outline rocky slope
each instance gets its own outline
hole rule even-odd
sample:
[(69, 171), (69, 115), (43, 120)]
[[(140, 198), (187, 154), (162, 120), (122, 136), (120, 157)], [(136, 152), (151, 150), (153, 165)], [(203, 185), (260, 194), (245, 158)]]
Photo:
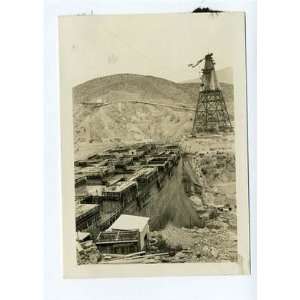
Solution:
[[(151, 138), (156, 140), (165, 139), (174, 139), (190, 133), (194, 115), (193, 111), (179, 110), (167, 107), (156, 106), (138, 103), (125, 102), (129, 100), (134, 100), (151, 102), (172, 105), (185, 105), (191, 107), (195, 107), (197, 100), (199, 87), (198, 83), (177, 83), (164, 79), (151, 76), (147, 76), (131, 74), (118, 74), (99, 78), (88, 81), (73, 88), (73, 105), (75, 154), (82, 151), (81, 145), (86, 144), (97, 143), (110, 145), (122, 141), (133, 142)], [(233, 86), (229, 84), (221, 84), (230, 115), (233, 116)], [(85, 104), (97, 102), (111, 103), (110, 105), (99, 107)]]

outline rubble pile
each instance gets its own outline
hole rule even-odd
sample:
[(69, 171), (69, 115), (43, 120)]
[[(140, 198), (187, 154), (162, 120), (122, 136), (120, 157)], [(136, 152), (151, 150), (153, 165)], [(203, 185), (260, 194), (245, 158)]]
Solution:
[(178, 228), (169, 224), (163, 231), (157, 232), (151, 232), (151, 236), (154, 238), (161, 235), (164, 240), (165, 240), (168, 247), (175, 250), (175, 256), (161, 259), (162, 262), (218, 262), (229, 261), (233, 262), (237, 260), (237, 240), (236, 233), (229, 230), (229, 225), (228, 224), (218, 220), (212, 220), (207, 224), (208, 226), (204, 228), (184, 228), (186, 227)]
[(201, 194), (194, 189), (189, 197), (189, 199), (202, 222), (202, 226), (195, 226), (191, 228), (174, 226), (171, 222), (163, 230), (151, 232), (151, 238), (164, 240), (167, 248), (175, 249), (175, 254), (171, 257), (161, 257), (161, 262), (233, 262), (237, 261), (237, 222), (235, 201), (235, 158), (233, 152), (215, 151), (216, 152), (199, 153), (195, 154), (189, 159), (192, 168), (199, 179), (198, 183), (201, 187)]
[(224, 205), (228, 204), (234, 207), (235, 203), (235, 156), (233, 152), (219, 151), (212, 152), (200, 152), (193, 155), (191, 161), (192, 166), (196, 173), (199, 178), (203, 191), (201, 198), (203, 204), (214, 205)]
[(195, 227), (191, 228), (184, 227), (180, 228), (173, 225), (169, 224), (162, 230), (158, 231), (152, 231), (150, 234), (149, 246), (147, 250), (128, 254), (98, 254), (94, 246), (89, 243), (85, 246), (84, 252), (80, 252), (81, 263), (97, 263), (96, 259), (104, 264), (145, 264), (168, 263), (214, 262), (233, 262), (237, 261), (237, 240), (236, 233), (230, 230), (230, 225), (225, 222), (231, 220), (223, 218), (224, 222), (219, 219), (209, 220), (206, 227), (202, 228)]
[(87, 240), (89, 241), (79, 243), (78, 241), (77, 244), (77, 261), (79, 265), (86, 264), (96, 264), (101, 260), (101, 256), (97, 248), (95, 243), (91, 240)]
[(205, 177), (205, 179), (208, 185), (215, 184), (216, 180), (224, 182), (225, 181), (235, 181), (235, 156), (233, 152), (217, 151), (216, 152), (198, 153), (193, 156), (193, 165), (196, 171), (197, 175), (201, 178)]

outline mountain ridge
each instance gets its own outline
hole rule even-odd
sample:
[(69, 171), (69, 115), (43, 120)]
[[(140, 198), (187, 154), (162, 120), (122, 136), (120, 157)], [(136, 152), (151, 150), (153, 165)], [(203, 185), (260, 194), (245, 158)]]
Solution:
[[(222, 83), (233, 84), (233, 70), (231, 67), (227, 67), (222, 69), (216, 70), (218, 81)], [(192, 79), (189, 80), (183, 81), (180, 83), (200, 83), (200, 77)]]

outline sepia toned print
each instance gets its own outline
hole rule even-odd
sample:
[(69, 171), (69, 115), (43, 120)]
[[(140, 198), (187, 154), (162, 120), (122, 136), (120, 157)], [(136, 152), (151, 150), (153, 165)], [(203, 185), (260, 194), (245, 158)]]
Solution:
[[(155, 265), (169, 267), (167, 275), (194, 274), (241, 274), (249, 272), (248, 218), (246, 128), (244, 19), (241, 13), (164, 15), (64, 17), (60, 20), (60, 39), (62, 122), (63, 174), (63, 188), (64, 254), (68, 248), (73, 254), (68, 258), (64, 255), (65, 274), (69, 277), (110, 276), (126, 268), (125, 274), (137, 276), (148, 275), (164, 275), (155, 271)], [(187, 271), (179, 272), (181, 263)]]

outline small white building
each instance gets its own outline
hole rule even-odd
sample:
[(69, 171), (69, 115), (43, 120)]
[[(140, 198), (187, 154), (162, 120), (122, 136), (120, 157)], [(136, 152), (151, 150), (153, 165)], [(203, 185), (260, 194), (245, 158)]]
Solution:
[(148, 217), (144, 217), (131, 215), (122, 214), (107, 230), (108, 231), (119, 231), (138, 230), (139, 232), (140, 244), (140, 248), (142, 251), (145, 247), (149, 238), (149, 232), (150, 234), (149, 225), (149, 219)]

